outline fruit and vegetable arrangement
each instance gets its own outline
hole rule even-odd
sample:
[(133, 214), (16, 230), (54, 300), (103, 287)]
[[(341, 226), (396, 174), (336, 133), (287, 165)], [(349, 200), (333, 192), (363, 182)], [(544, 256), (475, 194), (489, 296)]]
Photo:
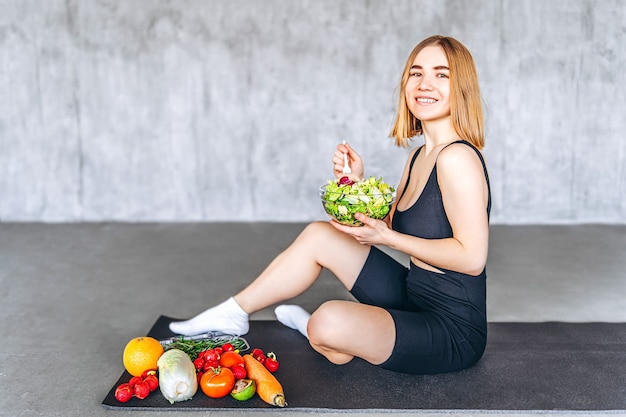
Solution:
[(381, 220), (387, 216), (395, 199), (395, 189), (380, 178), (372, 177), (360, 180), (355, 180), (346, 175), (337, 180), (330, 180), (320, 188), (320, 194), (324, 208), (328, 214), (340, 223), (352, 226), (362, 226), (361, 222), (355, 219), (354, 215), (358, 212), (365, 214), (369, 217)]
[(283, 407), (287, 405), (282, 386), (274, 374), (279, 368), (278, 356), (273, 352), (265, 352), (258, 348), (250, 349), (246, 341), (238, 337), (225, 338), (187, 339), (183, 337), (163, 345), (154, 338), (146, 336), (135, 338), (128, 342), (124, 350), (123, 363), (131, 378), (115, 388), (115, 399), (123, 404), (133, 398), (144, 399), (159, 389), (162, 396), (172, 404), (190, 399), (197, 395), (205, 395), (209, 398), (217, 399), (229, 396), (239, 401), (246, 401), (257, 395), (265, 402), (274, 406)]

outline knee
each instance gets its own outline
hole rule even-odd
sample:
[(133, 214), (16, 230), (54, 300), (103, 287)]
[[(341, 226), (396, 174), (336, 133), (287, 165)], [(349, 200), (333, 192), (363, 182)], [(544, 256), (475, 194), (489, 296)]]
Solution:
[(311, 344), (326, 347), (331, 347), (336, 340), (341, 336), (341, 330), (339, 325), (341, 321), (338, 317), (340, 317), (340, 313), (339, 302), (335, 301), (327, 301), (320, 306), (310, 317), (307, 328), (307, 333)]
[(331, 230), (334, 230), (328, 222), (316, 221), (315, 222), (309, 223), (301, 233), (301, 236), (308, 238), (317, 239), (321, 238), (324, 239)]
[(320, 306), (312, 315), (308, 323), (307, 331), (310, 344), (315, 350), (324, 356), (332, 363), (339, 365), (346, 364), (354, 358), (354, 355), (345, 351), (342, 347), (342, 341), (345, 336), (341, 328), (341, 302), (335, 301), (328, 301)]

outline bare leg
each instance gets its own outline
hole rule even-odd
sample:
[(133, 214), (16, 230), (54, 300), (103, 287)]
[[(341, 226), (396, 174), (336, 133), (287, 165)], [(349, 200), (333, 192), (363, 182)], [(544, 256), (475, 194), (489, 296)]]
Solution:
[(395, 325), (392, 317), (384, 308), (348, 301), (335, 300), (326, 302), (315, 311), (309, 320), (307, 332), (311, 346), (330, 361), (336, 364), (345, 364), (356, 356), (376, 365), (383, 363), (391, 354), (395, 344)]
[(316, 222), (307, 226), (294, 242), (273, 260), (270, 264), (255, 280), (239, 293), (224, 303), (210, 309), (187, 321), (170, 324), (171, 330), (177, 333), (188, 335), (212, 331), (225, 331), (229, 333), (245, 334), (248, 330), (247, 315), (279, 302), (292, 298), (302, 293), (312, 285), (319, 276), (322, 268), (326, 267), (335, 274), (348, 290), (352, 287), (367, 257), (370, 247), (358, 243), (353, 238), (338, 231), (327, 222)]
[[(314, 223), (307, 228), (294, 243), (261, 274), (257, 280), (235, 297), (242, 306), (247, 306), (252, 311), (298, 295), (308, 288), (318, 277), (322, 267), (326, 267), (334, 273), (347, 289), (351, 289), (369, 253), (370, 248), (357, 243), (350, 237), (338, 232), (327, 223)], [(296, 306), (279, 306), (275, 312), (282, 323), (298, 330), (309, 338), (311, 346), (333, 363), (342, 364), (349, 362), (356, 356), (377, 365), (388, 359), (395, 345), (395, 326), (392, 316), (383, 308), (347, 301), (327, 301), (312, 314), (308, 320), (302, 318), (304, 311)], [(277, 284), (281, 290), (270, 302), (269, 296), (261, 301), (268, 304), (258, 303), (258, 294), (271, 293)], [(280, 308), (289, 309), (286, 314), (294, 314), (294, 321), (279, 317)], [(305, 326), (300, 322), (307, 320)]]
[(359, 244), (351, 237), (339, 232), (326, 222), (316, 222), (307, 226), (290, 247), (276, 257), (264, 271), (247, 287), (234, 297), (241, 307), (250, 314), (276, 303), (293, 298), (301, 294), (312, 285), (319, 276), (324, 267), (334, 273), (347, 289), (351, 289), (369, 253), (370, 247)]

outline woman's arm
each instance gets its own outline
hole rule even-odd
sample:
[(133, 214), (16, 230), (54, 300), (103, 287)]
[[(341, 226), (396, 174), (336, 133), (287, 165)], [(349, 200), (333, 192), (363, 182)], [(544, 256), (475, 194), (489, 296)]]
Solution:
[(360, 215), (356, 217), (367, 226), (352, 228), (334, 224), (334, 226), (351, 235), (360, 243), (372, 245), (382, 244), (407, 254), (419, 261), (436, 268), (443, 268), (477, 276), (481, 273), (486, 263), (488, 248), (487, 190), (482, 165), (474, 150), (463, 144), (456, 144), (448, 147), (439, 154), (437, 161), (437, 173), (445, 211), (452, 228), (453, 237), (441, 239), (425, 239), (399, 233), (387, 227), (385, 223)]

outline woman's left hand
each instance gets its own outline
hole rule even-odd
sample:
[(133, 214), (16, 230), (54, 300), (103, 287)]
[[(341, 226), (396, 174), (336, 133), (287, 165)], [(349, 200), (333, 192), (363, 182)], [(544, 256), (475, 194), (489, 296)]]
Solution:
[(389, 228), (384, 221), (373, 219), (361, 213), (356, 213), (355, 218), (364, 224), (361, 226), (349, 226), (343, 225), (333, 220), (330, 221), (331, 225), (342, 232), (353, 237), (358, 243), (366, 245), (374, 245), (385, 244), (385, 233), (389, 231)]

